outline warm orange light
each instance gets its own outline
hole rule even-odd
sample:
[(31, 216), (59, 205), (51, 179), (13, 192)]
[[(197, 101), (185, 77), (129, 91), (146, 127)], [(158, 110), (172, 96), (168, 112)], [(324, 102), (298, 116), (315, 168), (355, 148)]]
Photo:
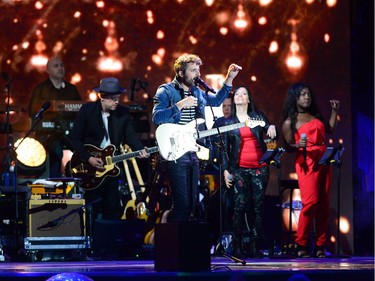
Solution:
[(46, 152), (42, 144), (36, 140), (32, 138), (27, 137), (23, 142), (22, 138), (17, 140), (15, 143), (15, 147), (17, 147), (16, 151), (17, 155), (17, 159), (23, 164), (26, 166), (31, 167), (38, 167), (42, 165), (45, 161), (46, 159)]
[(163, 39), (165, 36), (164, 32), (160, 30), (157, 32), (156, 38), (159, 39)]
[(98, 98), (97, 94), (95, 92), (91, 91), (90, 91), (88, 96), (90, 101), (96, 101)]
[(219, 32), (223, 35), (227, 35), (228, 33), (228, 28), (224, 27), (221, 27), (219, 30)]
[(154, 19), (153, 12), (150, 10), (149, 9), (146, 13), (147, 17), (147, 21), (149, 24), (153, 24), (154, 23)]
[(277, 52), (279, 48), (278, 43), (277, 41), (272, 41), (270, 44), (269, 49), (269, 53), (275, 53)]
[(194, 45), (195, 43), (196, 45), (198, 41), (197, 38), (196, 38), (193, 36), (189, 36), (189, 41)]
[(41, 67), (45, 67), (47, 63), (48, 59), (46, 56), (42, 55), (33, 55), (30, 60), (31, 64), (35, 67), (39, 68)]
[(162, 64), (162, 59), (159, 55), (155, 54), (153, 55), (152, 56), (152, 60), (155, 64), (160, 65)]
[(39, 10), (43, 8), (44, 6), (42, 2), (38, 1), (34, 3), (36, 4), (34, 5), (37, 10)]
[(105, 72), (118, 72), (122, 70), (123, 68), (122, 62), (119, 60), (113, 57), (100, 57), (98, 61), (98, 67), (97, 65), (98, 70)]
[(270, 4), (272, 1), (273, 0), (259, 0), (259, 4), (262, 6), (266, 6)]
[(103, 1), (96, 1), (96, 4), (97, 8), (104, 8), (105, 6), (105, 2)]
[(74, 84), (81, 82), (82, 78), (80, 74), (79, 73), (75, 73), (71, 78), (70, 82)]
[(267, 22), (267, 18), (263, 16), (264, 17), (260, 17), (258, 20), (259, 25), (265, 25)]
[(330, 40), (330, 35), (327, 33), (325, 33), (324, 36), (324, 40), (327, 44)]
[(337, 2), (337, 0), (326, 0), (326, 3), (328, 7), (332, 7), (336, 6)]
[(299, 56), (295, 54), (290, 54), (286, 59), (286, 64), (289, 70), (300, 70), (302, 68), (303, 62), (300, 56)]
[(344, 234), (345, 234), (349, 233), (350, 229), (350, 225), (349, 221), (346, 217), (340, 216), (340, 232)]
[(29, 47), (30, 43), (28, 42), (23, 42), (21, 45), (23, 49), (27, 49)]
[(238, 9), (236, 13), (236, 17), (234, 20), (233, 25), (236, 30), (241, 31), (242, 31), (249, 27), (250, 23), (250, 18), (244, 10), (243, 6), (244, 5), (240, 4), (238, 5)]

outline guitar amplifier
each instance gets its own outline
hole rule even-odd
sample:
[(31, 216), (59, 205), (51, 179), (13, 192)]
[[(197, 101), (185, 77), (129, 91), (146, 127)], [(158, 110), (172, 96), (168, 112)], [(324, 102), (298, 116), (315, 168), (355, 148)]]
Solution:
[(84, 199), (43, 199), (39, 200), (29, 200), (28, 217), (28, 236), (31, 237), (82, 237), (86, 235), (85, 222), (85, 211), (82, 207), (86, 204)]

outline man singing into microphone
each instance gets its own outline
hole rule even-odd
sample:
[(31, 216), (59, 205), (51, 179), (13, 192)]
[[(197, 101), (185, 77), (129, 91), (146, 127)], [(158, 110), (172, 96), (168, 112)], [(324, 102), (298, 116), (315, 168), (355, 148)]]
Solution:
[[(173, 81), (159, 86), (154, 97), (154, 105), (152, 118), (155, 125), (157, 126), (164, 123), (170, 123), (184, 125), (198, 118), (204, 118), (204, 109), (206, 105), (216, 106), (220, 106), (228, 95), (232, 87), (233, 80), (237, 75), (241, 67), (235, 64), (230, 65), (224, 82), (220, 90), (215, 94), (207, 94), (195, 84), (198, 84), (205, 88), (200, 77), (200, 68), (202, 61), (197, 55), (191, 54), (184, 54), (177, 58), (174, 64), (175, 77)], [(189, 151), (175, 161), (169, 161), (167, 164), (167, 170), (172, 196), (172, 207), (168, 216), (168, 222), (184, 222), (198, 219), (195, 215), (197, 199), (197, 191), (199, 179), (199, 161), (195, 152)]]
[[(49, 77), (44, 81), (39, 84), (33, 89), (29, 107), (29, 115), (34, 123), (38, 117), (41, 120), (35, 130), (36, 139), (41, 142), (48, 152), (49, 158), (49, 178), (56, 178), (61, 177), (62, 173), (61, 161), (63, 157), (63, 147), (71, 149), (69, 133), (70, 126), (69, 121), (73, 122), (75, 118), (76, 113), (62, 111), (49, 109), (48, 102), (55, 100), (76, 100), (80, 102), (81, 98), (76, 86), (64, 80), (65, 72), (65, 67), (61, 57), (51, 57), (47, 63), (46, 68), (46, 72)], [(49, 122), (55, 126), (47, 128), (43, 126), (43, 122)]]

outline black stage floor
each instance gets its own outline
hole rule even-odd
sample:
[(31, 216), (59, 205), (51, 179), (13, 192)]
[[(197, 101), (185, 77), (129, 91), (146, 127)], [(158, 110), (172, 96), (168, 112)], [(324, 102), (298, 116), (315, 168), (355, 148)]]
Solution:
[(256, 281), (261, 280), (296, 281), (317, 280), (321, 281), (336, 280), (344, 281), (349, 280), (363, 281), (374, 280), (374, 257), (329, 258), (319, 259), (314, 258), (304, 259), (276, 259), (272, 258), (254, 259), (246, 259), (246, 264), (235, 263), (230, 259), (223, 257), (212, 257), (210, 270), (199, 272), (187, 272), (155, 271), (154, 260), (87, 261), (62, 262), (6, 262), (0, 263), (0, 280), (46, 280), (54, 276), (53, 280), (70, 281), (78, 280), (83, 281), (91, 279), (95, 281), (110, 280), (114, 281), (121, 280), (193, 280), (237, 281), (248, 280)]

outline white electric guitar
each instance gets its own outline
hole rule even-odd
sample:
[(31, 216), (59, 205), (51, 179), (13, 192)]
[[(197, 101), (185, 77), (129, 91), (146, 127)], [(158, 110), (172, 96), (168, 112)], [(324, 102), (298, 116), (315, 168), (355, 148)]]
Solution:
[(265, 127), (265, 121), (257, 119), (250, 119), (244, 122), (224, 126), (203, 131), (197, 131), (196, 126), (198, 124), (205, 123), (204, 119), (199, 118), (185, 125), (173, 124), (170, 123), (162, 124), (157, 128), (155, 133), (160, 155), (166, 160), (170, 161), (174, 161), (178, 159), (187, 152), (192, 151), (198, 151), (198, 147), (195, 141), (198, 139), (232, 130), (241, 128), (246, 126), (252, 128), (258, 126)]

